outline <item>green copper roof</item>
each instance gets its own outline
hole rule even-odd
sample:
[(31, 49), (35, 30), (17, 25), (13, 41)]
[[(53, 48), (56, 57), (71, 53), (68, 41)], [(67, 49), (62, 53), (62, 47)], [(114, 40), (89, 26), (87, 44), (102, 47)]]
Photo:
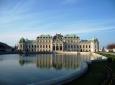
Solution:
[(99, 40), (98, 39), (94, 37), (95, 38), (93, 38), (90, 40), (95, 42)]
[(63, 36), (64, 35), (59, 34), (55, 34), (57, 35), (53, 36), (53, 40), (61, 40), (62, 42)]
[(75, 34), (68, 34), (63, 37), (79, 37)]
[(20, 43), (25, 43), (25, 39), (23, 38), (21, 38), (19, 42)]
[(37, 36), (40, 37), (53, 37), (50, 35), (39, 35), (41, 36)]

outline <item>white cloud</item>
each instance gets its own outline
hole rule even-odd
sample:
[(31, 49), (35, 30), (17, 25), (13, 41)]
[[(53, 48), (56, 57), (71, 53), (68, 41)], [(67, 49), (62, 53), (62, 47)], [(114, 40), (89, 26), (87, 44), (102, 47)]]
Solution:
[(16, 33), (12, 32), (4, 34), (0, 34), (0, 42), (3, 42), (8, 44), (12, 46), (16, 45), (17, 43), (18, 45), (18, 41), (20, 40), (20, 38), (24, 37), (26, 39), (35, 40), (38, 35), (45, 34), (49, 34), (53, 35), (57, 33), (55, 32), (37, 32), (33, 31), (35, 32), (29, 31), (31, 32), (14, 32)]
[(90, 29), (86, 27), (80, 29), (76, 29), (68, 28), (59, 30), (61, 29), (57, 30), (59, 29), (54, 30), (56, 29), (49, 31), (47, 30), (43, 32), (44, 31), (37, 31), (39, 32), (35, 31), (32, 31), (28, 32), (30, 31), (26, 32), (17, 32), (13, 33), (15, 32), (10, 33), (12, 32), (5, 34), (0, 34), (0, 41), (3, 42), (7, 43), (8, 44), (13, 46), (18, 43), (19, 39), (22, 37), (29, 39), (35, 40), (38, 35), (44, 34), (48, 34), (55, 35), (57, 33), (65, 34), (69, 34), (74, 33), (75, 34), (86, 33), (99, 32), (103, 32), (105, 30), (111, 30), (115, 29), (115, 27), (110, 27), (100, 28), (102, 27), (98, 28), (94, 28), (96, 29), (90, 28)]

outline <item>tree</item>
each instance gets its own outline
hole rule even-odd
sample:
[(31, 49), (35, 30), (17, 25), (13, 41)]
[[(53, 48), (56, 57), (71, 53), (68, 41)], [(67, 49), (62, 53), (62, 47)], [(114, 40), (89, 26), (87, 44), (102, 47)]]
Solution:
[(107, 49), (111, 49), (115, 48), (115, 44), (109, 44), (107, 47)]

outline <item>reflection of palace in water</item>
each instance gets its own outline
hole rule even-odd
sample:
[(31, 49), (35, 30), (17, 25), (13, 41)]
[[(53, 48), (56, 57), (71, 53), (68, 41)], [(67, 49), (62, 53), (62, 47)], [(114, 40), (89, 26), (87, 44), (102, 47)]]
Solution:
[(81, 62), (90, 60), (91, 57), (89, 55), (85, 56), (87, 55), (65, 55), (59, 54), (55, 55), (51, 54), (41, 54), (37, 55), (33, 55), (23, 56), (25, 55), (21, 56), (20, 57), (19, 63), (22, 65), (30, 63), (37, 64), (35, 65), (39, 68), (51, 68), (60, 69), (64, 68), (69, 69), (73, 69), (78, 68), (81, 63)]

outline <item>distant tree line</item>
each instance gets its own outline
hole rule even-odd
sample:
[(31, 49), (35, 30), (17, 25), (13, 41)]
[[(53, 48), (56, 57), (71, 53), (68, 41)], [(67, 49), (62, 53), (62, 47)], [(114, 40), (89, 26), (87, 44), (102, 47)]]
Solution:
[(115, 48), (115, 44), (109, 44), (108, 46), (107, 44), (107, 49), (111, 49)]

